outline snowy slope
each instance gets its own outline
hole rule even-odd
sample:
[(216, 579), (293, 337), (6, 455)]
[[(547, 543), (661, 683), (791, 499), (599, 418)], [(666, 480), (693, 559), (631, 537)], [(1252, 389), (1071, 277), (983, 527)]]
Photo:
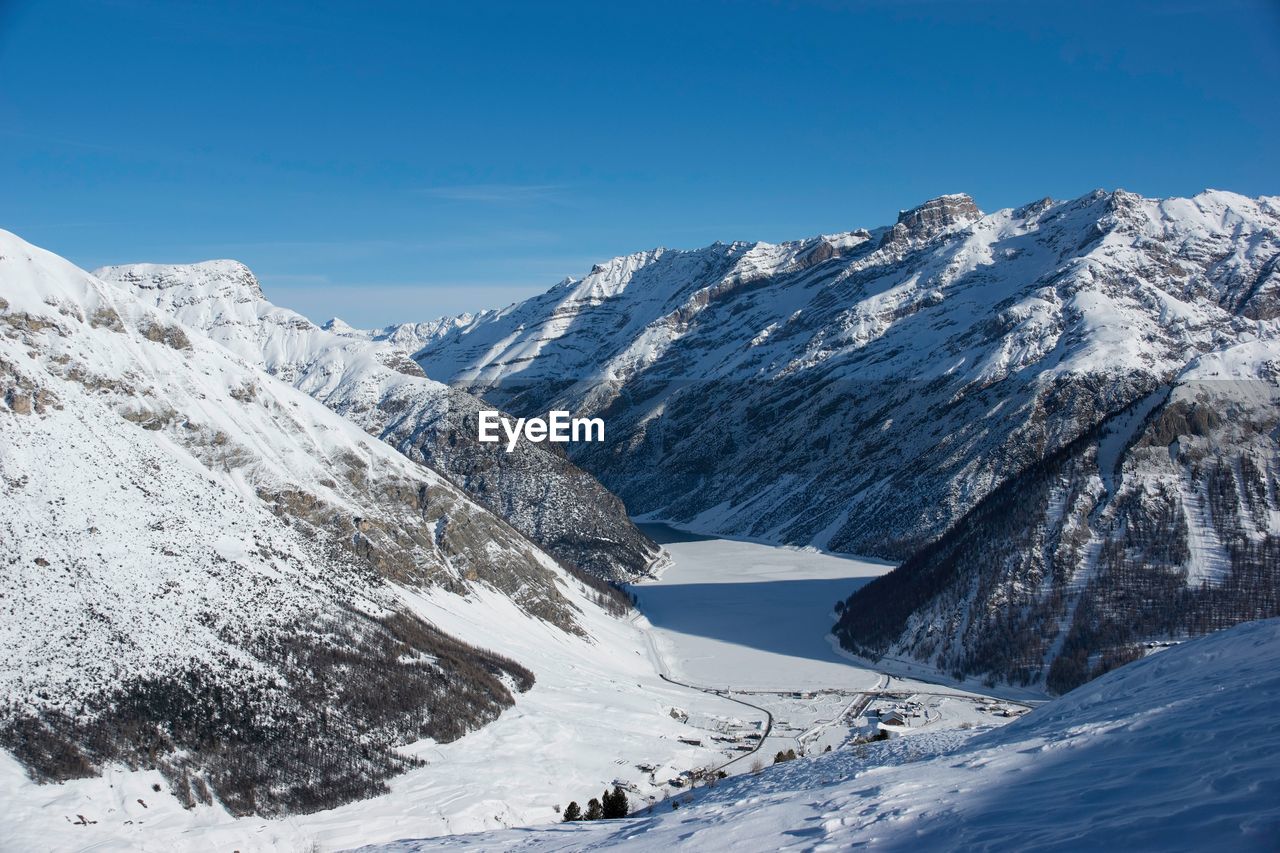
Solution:
[(364, 849), (399, 853), (440, 849), (511, 850), (682, 850), (715, 851), (830, 850), (863, 847), (886, 851), (931, 850), (1273, 850), (1280, 835), (1280, 771), (1272, 759), (1280, 745), (1275, 709), (1280, 699), (1280, 677), (1273, 664), (1280, 645), (1280, 619), (1244, 624), (1134, 662), (995, 730), (921, 735), (799, 760), (727, 782), (682, 807), (632, 819), (380, 845)]
[[(675, 558), (659, 583), (642, 585), (641, 595), (658, 628), (643, 632), (644, 618), (618, 620), (580, 602), (579, 623), (587, 635), (571, 635), (529, 615), (499, 593), (479, 589), (462, 599), (443, 590), (394, 587), (405, 607), (450, 634), (515, 657), (536, 674), (536, 683), (495, 721), (448, 744), (425, 740), (408, 745), (403, 752), (428, 763), (389, 779), (387, 794), (312, 813), (270, 819), (254, 816), (235, 819), (217, 804), (188, 808), (166, 791), (152, 791), (152, 784), (166, 782), (159, 773), (107, 766), (102, 776), (51, 785), (34, 785), (16, 762), (0, 754), (0, 836), (16, 849), (311, 851), (339, 849), (417, 835), (436, 835), (558, 821), (556, 806), (597, 794), (616, 779), (629, 784), (638, 799), (679, 793), (667, 784), (682, 771), (721, 764), (740, 753), (709, 739), (722, 726), (763, 719), (754, 709), (662, 680), (653, 661), (650, 637), (666, 649), (660, 670), (696, 678), (708, 667), (702, 637), (709, 631), (723, 640), (716, 677), (737, 684), (765, 682), (790, 688), (823, 684), (855, 691), (875, 684), (875, 674), (840, 661), (818, 635), (803, 636), (807, 611), (823, 612), (837, 595), (827, 586), (886, 567), (761, 545), (705, 541), (669, 546)], [(793, 729), (819, 727), (838, 742), (846, 730), (836, 712), (854, 696), (825, 697), (821, 701), (751, 695), (747, 701), (774, 709), (775, 723), (766, 749), (797, 747), (823, 734)], [(681, 595), (680, 586), (730, 585), (730, 568), (745, 565), (754, 579), (731, 598), (739, 625), (695, 595)], [(771, 581), (798, 571), (812, 575), (810, 582), (781, 591)], [(701, 746), (680, 742), (680, 737), (704, 741)], [(661, 606), (653, 594), (671, 593)], [(772, 622), (758, 634), (748, 628)]]
[(455, 329), (470, 325), (480, 318), (494, 312), (487, 310), (476, 313), (467, 312), (456, 316), (439, 318), (424, 322), (398, 324), (375, 330), (356, 329), (337, 317), (332, 318), (321, 325), (324, 330), (350, 337), (371, 341), (386, 342), (402, 352), (416, 352), (432, 341), (447, 334)]
[[(419, 763), (398, 748), (421, 738), (446, 743), (495, 720), (536, 677), (515, 659), (534, 654), (553, 662), (565, 644), (609, 658), (608, 636), (592, 637), (587, 629), (614, 621), (593, 604), (595, 593), (437, 473), (405, 457), (307, 396), (112, 284), (0, 231), (0, 553), (6, 565), (0, 588), (0, 742), (40, 781), (94, 776), (108, 767), (158, 768), (175, 803), (220, 802), (231, 814), (305, 812), (383, 792), (386, 780)], [(493, 653), (468, 644), (495, 639), (473, 625), (515, 619), (530, 636)], [(452, 611), (472, 613), (472, 622), (442, 626)], [(425, 613), (414, 602), (433, 595), (438, 612)]]
[[(1096, 192), (1068, 202), (1047, 200), (984, 215), (963, 195), (944, 196), (902, 213), (895, 225), (779, 244), (723, 243), (692, 251), (654, 250), (616, 259), (514, 307), (482, 315), (434, 337), (415, 357), (431, 377), (458, 383), (521, 414), (553, 405), (603, 416), (608, 443), (573, 448), (574, 459), (625, 500), (634, 513), (704, 531), (904, 560), (903, 570), (862, 591), (838, 633), (846, 646), (863, 654), (913, 657), (949, 673), (1067, 689), (1127, 658), (1144, 639), (1183, 636), (1277, 613), (1280, 502), (1274, 397), (1280, 359), (1280, 200), (1209, 191), (1188, 199), (1146, 199), (1128, 192)], [(1239, 382), (1209, 380), (1195, 365), (1248, 353)]]
[[(1148, 200), (1123, 192), (1097, 193), (1072, 201), (1039, 203), (982, 216), (966, 197), (948, 196), (906, 212), (895, 228), (851, 232), (781, 244), (723, 243), (692, 251), (655, 250), (619, 258), (502, 312), (489, 312), (428, 344), (416, 357), (433, 378), (466, 385), (524, 412), (557, 403), (608, 415), (609, 447), (580, 447), (579, 457), (627, 500), (631, 509), (714, 531), (900, 557), (942, 529), (1030, 459), (1053, 448), (1170, 378), (1198, 354), (1250, 336), (1275, 341), (1274, 320), (1280, 309), (1280, 203), (1214, 191), (1189, 199)], [(1057, 419), (1042, 411), (1050, 402), (1063, 411)], [(860, 511), (842, 517), (855, 496)]]
[(1197, 357), (1171, 382), (998, 489), (933, 544), (909, 558), (898, 573), (868, 586), (852, 597), (836, 631), (846, 646), (864, 654), (916, 657), (946, 672), (992, 672), (1023, 684), (1044, 681), (1050, 690), (1061, 692), (1141, 654), (1144, 641), (1199, 635), (1246, 620), (1274, 616), (1280, 609), (1280, 531), (1277, 521), (1277, 431), (1280, 427), (1280, 358), (1273, 343), (1247, 340)]
[[(408, 745), (403, 752), (427, 763), (388, 779), (389, 793), (321, 811), (279, 818), (234, 817), (218, 804), (186, 807), (166, 791), (154, 792), (151, 785), (167, 781), (156, 771), (130, 771), (117, 765), (105, 768), (102, 778), (75, 779), (58, 785), (36, 785), (6, 753), (0, 758), (0, 850), (190, 851), (227, 850), (261, 853), (342, 849), (419, 834), (445, 835), (556, 821), (555, 806), (600, 790), (617, 778), (632, 782), (646, 794), (660, 794), (635, 765), (646, 762), (660, 764), (669, 775), (707, 763), (709, 752), (677, 741), (695, 730), (667, 713), (674, 706), (708, 718), (733, 712), (733, 704), (660, 681), (648, 658), (644, 638), (632, 623), (583, 605), (579, 621), (590, 637), (574, 637), (530, 616), (493, 592), (479, 591), (463, 600), (438, 590), (421, 593), (399, 589), (404, 606), (449, 633), (516, 656), (538, 676), (535, 684), (495, 721), (448, 744), (426, 739)], [(77, 823), (82, 814), (93, 824)]]
[(98, 277), (124, 286), (188, 326), (199, 329), (234, 352), (302, 390), (416, 460), (434, 467), (560, 560), (606, 579), (627, 580), (645, 573), (659, 552), (631, 523), (622, 504), (589, 475), (542, 445), (522, 441), (513, 453), (477, 443), (476, 412), (484, 406), (477, 399), (426, 378), (419, 367), (392, 342), (375, 340), (335, 321), (323, 330), (301, 315), (267, 302), (254, 275), (240, 263), (222, 260), (188, 265), (135, 264), (97, 269)]

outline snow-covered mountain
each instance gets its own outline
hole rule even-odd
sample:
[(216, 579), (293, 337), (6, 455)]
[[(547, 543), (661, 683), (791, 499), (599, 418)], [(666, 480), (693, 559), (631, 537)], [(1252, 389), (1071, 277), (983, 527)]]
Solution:
[[(399, 747), (424, 738), (444, 744), (496, 719), (536, 678), (522, 663), (467, 642), (494, 635), (485, 622), (518, 625), (525, 636), (512, 651), (554, 661), (572, 649), (611, 653), (587, 627), (608, 623), (592, 589), (438, 473), (411, 460), (309, 397), (135, 296), (5, 232), (0, 232), (0, 550), (0, 741), (37, 781), (93, 776), (107, 767), (159, 768), (175, 797), (189, 805), (216, 800), (233, 814), (305, 812), (386, 791), (385, 780), (420, 763)], [(439, 617), (424, 618), (423, 596), (430, 596)], [(437, 626), (448, 617), (459, 630), (448, 633)]]
[(522, 440), (513, 452), (477, 442), (477, 411), (487, 407), (474, 397), (429, 379), (404, 352), (407, 330), (385, 341), (332, 320), (324, 330), (304, 317), (267, 301), (254, 275), (240, 263), (225, 260), (186, 265), (141, 264), (107, 267), (94, 271), (99, 278), (131, 288), (143, 299), (315, 398), (415, 460), (431, 465), (554, 556), (597, 577), (618, 581), (642, 576), (659, 555), (659, 549), (633, 526), (621, 502), (592, 477), (546, 446)]
[(560, 407), (605, 418), (607, 443), (574, 447), (573, 458), (640, 513), (707, 531), (907, 560), (905, 566), (853, 597), (836, 634), (861, 654), (911, 656), (950, 672), (1068, 688), (1132, 655), (1142, 639), (1193, 633), (1276, 613), (1280, 508), (1276, 389), (1280, 370), (1280, 199), (1210, 191), (1188, 199), (1146, 199), (1127, 192), (1097, 192), (1069, 201), (1042, 201), (985, 215), (964, 195), (944, 196), (902, 213), (895, 225), (783, 243), (723, 243), (692, 251), (654, 250), (616, 259), (525, 302), (457, 324), (436, 324), (415, 358), (431, 376), (469, 389), (521, 415)]
[(337, 317), (332, 318), (322, 325), (322, 329), (346, 336), (370, 341), (385, 342), (404, 352), (416, 352), (431, 342), (456, 329), (468, 326), (484, 317), (497, 312), (490, 309), (474, 313), (468, 312), (455, 316), (447, 316), (424, 322), (394, 324), (380, 329), (356, 329)]
[(637, 818), (394, 843), (361, 849), (366, 853), (405, 853), (441, 849), (547, 851), (560, 850), (699, 851), (872, 849), (888, 851), (1072, 850), (1273, 851), (1280, 834), (1280, 771), (1273, 758), (1280, 746), (1274, 711), (1280, 699), (1280, 676), (1273, 662), (1280, 647), (1280, 620), (1249, 623), (1162, 652), (1122, 668), (1003, 727), (985, 731), (924, 733), (797, 760), (724, 782), (676, 810), (664, 807)]

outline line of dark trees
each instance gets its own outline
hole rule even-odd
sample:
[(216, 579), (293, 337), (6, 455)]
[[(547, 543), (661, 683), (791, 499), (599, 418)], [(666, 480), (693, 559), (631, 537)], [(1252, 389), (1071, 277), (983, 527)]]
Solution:
[(592, 601), (614, 617), (622, 617), (629, 613), (635, 603), (635, 597), (620, 585), (597, 577), (571, 564), (562, 564), (570, 574), (591, 590)]
[(586, 820), (615, 819), (627, 817), (630, 812), (630, 808), (625, 791), (619, 786), (615, 785), (611, 791), (606, 789), (601, 798), (590, 798), (585, 813), (576, 801), (571, 801), (563, 812), (563, 822), (570, 822)]
[(116, 762), (135, 769), (156, 768), (164, 775), (173, 794), (188, 807), (217, 800), (236, 816), (310, 813), (387, 792), (386, 780), (423, 762), (403, 756), (397, 747), (426, 736), (447, 743), (493, 720), (514, 701), (508, 682), (521, 692), (533, 686), (534, 674), (513, 660), (447, 635), (405, 610), (378, 619), (355, 611), (336, 611), (315, 626), (291, 625), (273, 634), (243, 635), (228, 627), (224, 640), (254, 657), (279, 676), (257, 674), (230, 657), (165, 676), (129, 680), (83, 700), (88, 712), (74, 717), (51, 708), (33, 712), (0, 697), (0, 746), (12, 752), (38, 782), (55, 782), (97, 775), (102, 767)]
[[(995, 490), (935, 542), (917, 551), (895, 570), (867, 584), (835, 607), (839, 619), (833, 631), (846, 649), (877, 660), (896, 642), (917, 659), (929, 660), (958, 678), (976, 676), (1018, 684), (1044, 683), (1051, 692), (1062, 693), (1143, 655), (1145, 640), (1194, 637), (1247, 620), (1280, 616), (1280, 537), (1265, 530), (1275, 491), (1245, 442), (1236, 447), (1225, 434), (1218, 444), (1182, 452), (1192, 490), (1203, 494), (1204, 507), (1223, 545), (1227, 571), (1209, 583), (1188, 584), (1191, 525), (1178, 489), (1157, 482), (1138, 488), (1122, 488), (1103, 509), (1091, 485), (1098, 472), (1092, 447), (1099, 434), (1096, 429), (1027, 468)], [(1167, 435), (1156, 425), (1133, 453), (1160, 456), (1170, 435), (1200, 435), (1204, 430), (1180, 427)], [(1082, 592), (1070, 588), (1079, 567), (1087, 564), (1093, 573)], [(937, 622), (910, 626), (911, 616), (927, 608)], [(1096, 555), (1085, 553), (1092, 536), (1102, 540)]]

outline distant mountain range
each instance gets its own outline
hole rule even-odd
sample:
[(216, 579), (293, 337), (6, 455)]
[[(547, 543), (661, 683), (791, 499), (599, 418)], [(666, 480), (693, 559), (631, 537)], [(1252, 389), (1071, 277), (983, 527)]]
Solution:
[[(0, 583), (0, 742), (39, 780), (91, 775), (109, 763), (159, 768), (183, 802), (219, 801), (236, 814), (306, 812), (377, 793), (415, 761), (398, 748), (423, 737), (446, 743), (496, 719), (538, 676), (522, 662), (481, 648), (484, 625), (515, 621), (543, 672), (575, 669), (560, 652), (570, 646), (609, 667), (641, 653), (621, 643), (628, 598), (614, 585), (650, 573), (664, 553), (632, 524), (629, 513), (707, 532), (901, 560), (901, 566), (838, 603), (839, 623), (813, 625), (859, 656), (920, 662), (952, 675), (1065, 691), (1143, 654), (1144, 646), (1280, 614), (1280, 200), (1218, 192), (1164, 200), (1104, 192), (984, 214), (967, 195), (944, 196), (902, 213), (894, 225), (779, 244), (721, 243), (694, 251), (653, 250), (612, 260), (510, 308), (367, 332), (334, 320), (322, 327), (267, 301), (252, 273), (235, 261), (110, 267), (93, 274), (0, 231), (0, 536), (8, 569)], [(522, 441), (512, 453), (476, 441), (476, 413), (492, 406), (522, 417), (558, 409), (605, 419), (605, 442), (556, 448)], [(423, 616), (421, 595), (462, 630), (447, 634)]]
[(1143, 640), (1194, 633), (1277, 612), (1279, 552), (1280, 199), (1210, 191), (1188, 199), (1146, 199), (1131, 193), (1098, 191), (1067, 202), (1048, 199), (986, 215), (965, 195), (944, 196), (902, 213), (894, 225), (782, 243), (719, 243), (694, 251), (655, 250), (617, 258), (518, 305), (446, 322), (396, 327), (368, 336), (399, 345), (432, 376), (523, 415), (559, 408), (606, 419), (607, 443), (573, 447), (572, 458), (622, 498), (632, 512), (713, 532), (899, 559), (905, 565), (850, 599), (835, 634), (860, 655), (913, 657), (956, 675), (1044, 684), (1063, 691), (1133, 655)]

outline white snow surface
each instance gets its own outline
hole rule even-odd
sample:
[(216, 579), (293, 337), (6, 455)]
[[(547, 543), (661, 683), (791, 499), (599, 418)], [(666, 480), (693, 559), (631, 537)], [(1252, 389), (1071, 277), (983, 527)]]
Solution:
[(727, 781), (674, 811), (665, 807), (631, 819), (435, 839), (409, 840), (362, 849), (390, 853), (443, 849), (546, 851), (557, 850), (822, 851), (866, 848), (885, 851), (1274, 850), (1280, 837), (1280, 767), (1273, 759), (1280, 747), (1280, 673), (1274, 663), (1280, 648), (1280, 619), (1243, 624), (1156, 654), (1107, 674), (1002, 728), (919, 735), (799, 760)]
[[(541, 444), (520, 439), (514, 452), (475, 442), (477, 413), (493, 405), (428, 378), (406, 352), (415, 349), (410, 337), (434, 334), (426, 323), (382, 333), (356, 331), (335, 318), (321, 328), (302, 315), (267, 301), (253, 273), (237, 261), (216, 260), (190, 264), (131, 264), (100, 268), (96, 274), (106, 281), (118, 284), (185, 324), (199, 330), (245, 359), (316, 399), (416, 461), (431, 466), (561, 560), (603, 577), (626, 579), (642, 574), (657, 554), (633, 529), (622, 505), (593, 478)], [(600, 539), (613, 544), (614, 548), (599, 548)], [(454, 328), (457, 323), (442, 321), (442, 328)]]
[[(324, 620), (352, 609), (378, 615), (406, 606), (453, 637), (510, 656), (533, 670), (537, 681), (497, 722), (447, 745), (421, 742), (405, 747), (430, 763), (390, 781), (392, 794), (313, 815), (282, 820), (234, 818), (218, 805), (184, 809), (157, 773), (107, 766), (100, 777), (43, 785), (33, 783), (11, 755), (0, 751), (0, 850), (302, 850), (317, 837), (342, 846), (392, 839), (408, 832), (460, 832), (552, 819), (555, 804), (597, 793), (616, 778), (640, 779), (639, 761), (665, 763), (675, 772), (705, 763), (717, 754), (676, 741), (689, 727), (668, 714), (674, 704), (708, 717), (732, 703), (661, 681), (635, 624), (606, 615), (578, 580), (430, 469), (413, 462), (316, 401), (133, 296), (6, 232), (0, 232), (0, 534), (6, 567), (0, 600), (0, 696), (24, 710), (80, 714), (85, 701), (133, 678), (170, 675), (198, 666), (230, 679), (279, 677), (223, 638), (222, 628), (292, 631), (318, 629)], [(467, 530), (456, 547), (438, 537), (418, 544), (413, 565), (451, 583), (398, 585), (353, 562), (326, 561), (315, 541), (274, 514), (258, 493), (295, 490), (315, 495), (340, 516), (398, 522), (392, 493), (430, 491), (427, 507), (405, 509), (414, 519)], [(542, 595), (544, 583), (562, 595), (581, 636), (529, 614), (524, 599)], [(481, 563), (525, 571), (525, 587), (505, 594), (474, 576)]]
[(865, 582), (892, 569), (891, 563), (832, 555), (813, 550), (696, 536), (679, 536), (688, 540), (663, 544), (673, 561), (658, 580), (631, 587), (652, 627), (651, 637), (668, 676), (700, 686), (749, 690), (805, 690), (817, 688), (870, 689), (876, 685), (878, 673), (853, 665), (827, 642), (820, 627), (833, 621), (832, 608)]
[(140, 297), (185, 324), (200, 330), (238, 355), (345, 414), (352, 410), (365, 411), (394, 393), (413, 397), (417, 420), (427, 420), (448, 405), (448, 389), (426, 377), (393, 346), (373, 341), (337, 321), (320, 328), (301, 314), (268, 302), (250, 269), (234, 260), (214, 260), (191, 264), (133, 264), (104, 267), (94, 271), (95, 276), (133, 290)]
[[(450, 744), (421, 741), (405, 749), (429, 763), (390, 780), (391, 793), (321, 812), (282, 819), (234, 818), (221, 808), (199, 805), (187, 811), (170, 795), (151, 791), (160, 774), (111, 768), (103, 777), (49, 785), (34, 785), (8, 753), (0, 752), (0, 850), (191, 851), (222, 850), (261, 851), (330, 850), (418, 835), (442, 835), (557, 821), (556, 806), (598, 795), (617, 778), (643, 786), (646, 776), (634, 766), (645, 761), (667, 767), (671, 774), (708, 763), (716, 754), (675, 740), (695, 730), (668, 714), (674, 706), (705, 716), (734, 714), (733, 703), (661, 681), (653, 668), (642, 633), (631, 623), (586, 608), (581, 620), (594, 639), (575, 638), (525, 614), (501, 596), (483, 591), (465, 600), (440, 592), (425, 594), (400, 589), (401, 599), (413, 610), (452, 635), (514, 656), (536, 673), (537, 683), (495, 722)], [(74, 823), (80, 814), (98, 823), (84, 827)]]

